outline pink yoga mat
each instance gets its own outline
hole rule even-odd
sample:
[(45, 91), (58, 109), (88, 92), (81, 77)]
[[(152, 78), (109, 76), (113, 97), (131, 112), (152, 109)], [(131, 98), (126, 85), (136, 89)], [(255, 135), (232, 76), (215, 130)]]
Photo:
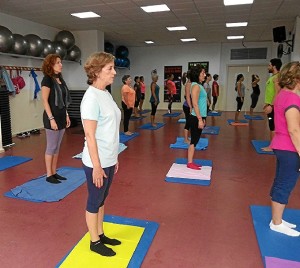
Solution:
[(266, 268), (300, 268), (300, 262), (292, 261), (278, 258), (272, 257), (265, 257)]

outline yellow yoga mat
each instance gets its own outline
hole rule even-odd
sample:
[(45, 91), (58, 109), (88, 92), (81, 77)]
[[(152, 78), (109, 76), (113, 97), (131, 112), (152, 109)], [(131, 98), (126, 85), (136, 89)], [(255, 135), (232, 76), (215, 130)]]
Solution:
[(64, 260), (55, 267), (64, 268), (90, 268), (97, 267), (114, 268), (139, 267), (141, 264), (152, 241), (158, 227), (157, 223), (118, 217), (112, 216), (113, 222), (104, 221), (104, 229), (105, 233), (108, 237), (115, 238), (121, 241), (123, 244), (116, 246), (110, 246), (116, 253), (116, 255), (112, 257), (105, 257), (93, 252), (89, 250), (90, 242), (90, 237), (88, 232), (83, 237), (64, 259)]

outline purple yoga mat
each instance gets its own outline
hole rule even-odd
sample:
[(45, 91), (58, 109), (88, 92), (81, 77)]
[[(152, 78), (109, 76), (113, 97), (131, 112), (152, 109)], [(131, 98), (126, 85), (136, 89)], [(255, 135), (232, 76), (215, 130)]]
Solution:
[(266, 268), (300, 268), (300, 262), (292, 261), (278, 258), (272, 257), (265, 257)]

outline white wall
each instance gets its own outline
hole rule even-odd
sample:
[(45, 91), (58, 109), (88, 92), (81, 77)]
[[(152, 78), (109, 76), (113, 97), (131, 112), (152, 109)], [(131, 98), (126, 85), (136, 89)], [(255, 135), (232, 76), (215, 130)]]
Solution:
[[(139, 76), (143, 75), (145, 77), (146, 91), (146, 95), (144, 105), (145, 108), (150, 108), (150, 102), (149, 104), (150, 95), (151, 73), (152, 69), (156, 69), (159, 76), (158, 84), (160, 87), (160, 99), (161, 103), (159, 104), (158, 109), (167, 109), (167, 103), (163, 103), (163, 94), (164, 86), (163, 88), (164, 66), (182, 66), (183, 73), (188, 67), (188, 62), (209, 61), (209, 71), (211, 74), (218, 73), (220, 69), (220, 57), (221, 49), (220, 51), (221, 44), (186, 44), (183, 46), (164, 46), (156, 47), (158, 46), (140, 47), (129, 47), (129, 55), (128, 57), (131, 61), (130, 70), (126, 69), (117, 69), (117, 75), (112, 86), (112, 94), (119, 107), (121, 102), (120, 90), (122, 86), (121, 78), (125, 74), (129, 74), (133, 77), (137, 75)], [(173, 103), (173, 109), (182, 109), (182, 102), (180, 103)], [(184, 90), (182, 87), (182, 95), (181, 100), (183, 100)]]
[[(12, 134), (14, 135), (21, 132), (43, 127), (42, 116), (44, 109), (40, 97), (40, 93), (37, 100), (33, 100), (33, 95), (35, 87), (34, 80), (29, 76), (29, 72), (23, 70), (22, 75), (26, 84), (25, 88), (21, 90), (20, 94), (10, 98), (10, 105), (12, 128)], [(58, 29), (39, 24), (26, 20), (0, 13), (0, 25), (8, 28), (13, 33), (17, 33), (22, 35), (31, 34), (35, 34), (44, 39), (54, 40), (55, 36), (61, 29)], [(82, 31), (74, 32), (75, 44), (81, 49), (82, 55), (82, 62), (84, 63), (87, 57), (92, 53), (100, 50), (102, 51), (104, 47), (104, 32), (94, 30), (92, 31)], [(63, 75), (68, 85), (69, 89), (87, 89), (86, 79), (87, 81), (83, 68), (79, 63), (67, 61), (63, 61)], [(2, 54), (0, 56), (0, 65), (34, 67), (41, 67), (42, 63), (42, 59), (29, 58), (23, 57), (12, 57), (8, 55)], [(42, 72), (37, 72), (39, 85), (43, 77)]]
[(295, 35), (294, 42), (294, 48), (292, 53), (291, 54), (291, 60), (294, 61), (300, 61), (300, 17), (297, 17), (295, 22), (294, 31)]

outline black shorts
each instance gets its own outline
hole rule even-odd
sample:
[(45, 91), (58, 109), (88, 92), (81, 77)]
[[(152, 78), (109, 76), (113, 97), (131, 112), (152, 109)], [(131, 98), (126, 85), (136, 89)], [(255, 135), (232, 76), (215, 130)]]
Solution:
[(237, 105), (237, 110), (236, 111), (240, 112), (242, 108), (244, 102), (243, 102), (241, 97), (236, 97)]
[(141, 93), (141, 95), (140, 100), (144, 100), (145, 98), (145, 93)]
[[(196, 146), (200, 139), (201, 134), (203, 129), (199, 129), (198, 126), (198, 118), (196, 116), (192, 115), (190, 115), (189, 118), (190, 126), (191, 136), (191, 140), (190, 144), (193, 144), (196, 148)], [(206, 118), (204, 117), (202, 117), (202, 120), (206, 120)]]
[(274, 107), (272, 107), (273, 109), (271, 113), (267, 114), (269, 127), (270, 131), (274, 131), (275, 130), (274, 115)]

